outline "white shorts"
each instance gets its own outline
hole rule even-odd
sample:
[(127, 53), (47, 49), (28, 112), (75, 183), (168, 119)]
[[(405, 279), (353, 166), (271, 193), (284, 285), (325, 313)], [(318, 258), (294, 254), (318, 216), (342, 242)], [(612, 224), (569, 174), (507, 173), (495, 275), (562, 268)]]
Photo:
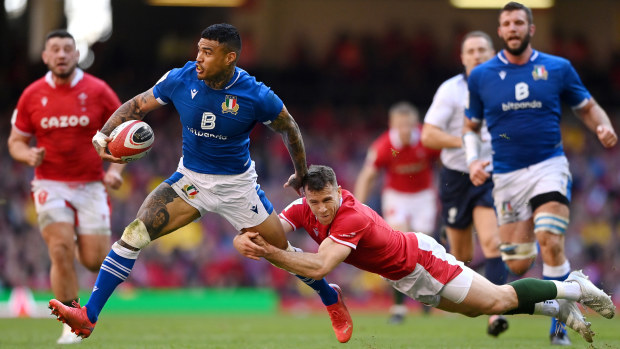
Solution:
[(166, 181), (184, 201), (198, 210), (201, 216), (208, 212), (217, 213), (226, 219), (235, 229), (239, 230), (256, 226), (265, 221), (273, 211), (273, 207), (257, 183), (257, 176), (253, 161), (250, 167), (245, 173), (237, 175), (218, 175), (197, 173), (184, 167), (182, 158), (176, 171)]
[(498, 218), (498, 225), (527, 220), (532, 217), (532, 209), (529, 201), (534, 197), (541, 194), (552, 192), (559, 192), (570, 200), (570, 192), (572, 184), (572, 178), (569, 169), (569, 165), (565, 156), (558, 156), (543, 161), (525, 168), (507, 173), (497, 174), (493, 175), (494, 188), (493, 193), (494, 203)]
[(63, 222), (75, 225), (77, 234), (94, 234), (111, 235), (110, 218), (111, 210), (106, 189), (101, 181), (80, 183), (56, 181), (52, 180), (34, 179), (32, 183), (32, 192), (39, 224), (41, 230), (50, 223)]
[[(415, 233), (418, 240), (418, 246), (419, 250), (431, 252), (433, 257), (432, 265), (422, 265), (418, 263), (412, 273), (399, 280), (392, 280), (386, 279), (392, 286), (392, 287), (414, 299), (429, 305), (434, 306), (438, 306), (441, 296), (455, 303), (461, 303), (467, 295), (471, 286), (473, 279), (474, 271), (459, 261), (453, 256), (446, 252), (445, 248), (433, 238), (422, 233)], [(456, 266), (460, 266), (463, 271), (456, 276), (444, 283), (432, 275), (437, 275), (438, 271), (453, 269)]]
[(407, 226), (408, 230), (425, 233), (431, 235), (434, 233), (437, 215), (437, 201), (436, 194), (433, 189), (428, 189), (414, 193), (404, 193), (389, 188), (385, 188), (382, 194), (382, 211), (383, 217), (389, 225), (393, 226), (397, 225), (402, 226)]

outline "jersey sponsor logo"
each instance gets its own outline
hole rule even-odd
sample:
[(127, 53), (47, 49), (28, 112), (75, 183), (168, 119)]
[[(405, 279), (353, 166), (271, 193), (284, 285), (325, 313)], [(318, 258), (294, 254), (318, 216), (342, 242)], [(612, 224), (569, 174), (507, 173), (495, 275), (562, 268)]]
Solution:
[(190, 127), (187, 127), (188, 131), (197, 136), (202, 137), (209, 138), (213, 138), (221, 140), (227, 140), (227, 136), (210, 133), (208, 132), (200, 131)]
[(226, 94), (225, 100), (222, 104), (222, 112), (225, 113), (231, 113), (234, 115), (236, 115), (239, 109), (239, 105), (237, 102), (237, 96), (227, 95)]
[(190, 90), (191, 96), (191, 97), (193, 100), (198, 91), (196, 89), (192, 89)]
[(90, 122), (90, 118), (86, 115), (78, 116), (74, 115), (68, 116), (54, 116), (46, 117), (42, 118), (40, 124), (43, 129), (75, 127), (79, 126), (84, 127), (88, 126)]
[(535, 65), (532, 74), (534, 80), (538, 80), (542, 79), (543, 80), (547, 80), (548, 78), (548, 72), (545, 67), (544, 65)]
[(518, 102), (512, 102), (502, 103), (502, 110), (505, 111), (515, 110), (528, 109), (533, 109), (542, 108), (542, 102), (535, 100), (534, 101)]
[(188, 184), (184, 186), (183, 189), (185, 193), (189, 199), (194, 199), (195, 197), (199, 192), (194, 185), (190, 184)]

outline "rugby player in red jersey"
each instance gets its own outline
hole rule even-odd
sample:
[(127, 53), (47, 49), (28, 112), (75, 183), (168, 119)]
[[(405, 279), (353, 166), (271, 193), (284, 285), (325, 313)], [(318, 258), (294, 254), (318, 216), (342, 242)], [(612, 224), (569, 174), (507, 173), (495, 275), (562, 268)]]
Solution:
[(526, 278), (504, 285), (495, 285), (456, 259), (431, 237), (421, 233), (405, 233), (393, 229), (372, 209), (356, 200), (352, 194), (338, 185), (334, 171), (330, 167), (312, 165), (303, 181), (305, 197), (296, 200), (279, 214), (283, 228), (287, 233), (302, 227), (319, 244), (318, 253), (289, 252), (276, 248), (269, 244), (256, 233), (248, 232), (237, 235), (234, 240), (234, 246), (244, 256), (257, 260), (263, 257), (273, 264), (294, 273), (315, 279), (324, 277), (342, 262), (382, 276), (396, 289), (412, 298), (446, 311), (459, 313), (472, 317), (497, 314), (536, 314), (556, 317), (581, 335), (586, 341), (591, 342), (594, 334), (575, 303), (579, 302), (609, 319), (615, 315), (615, 308), (609, 296), (593, 285), (581, 271), (573, 271), (565, 281), (545, 280)]
[[(75, 256), (89, 270), (97, 273), (110, 247), (110, 209), (106, 187), (117, 189), (122, 183), (121, 172), (124, 164), (111, 164), (105, 173), (103, 169), (103, 162), (91, 145), (91, 138), (105, 123), (109, 117), (121, 104), (119, 98), (105, 82), (77, 68), (79, 54), (73, 36), (64, 30), (55, 30), (47, 35), (42, 58), (49, 70), (46, 75), (29, 85), (20, 97), (12, 118), (12, 128), (8, 141), (9, 152), (16, 161), (35, 167), (32, 190), (40, 230), (47, 245), (51, 264), (50, 277), (52, 290), (56, 298), (69, 306), (78, 299), (78, 283), (74, 263)], [(79, 342), (80, 338), (71, 333), (69, 327), (65, 325), (61, 336), (57, 342), (64, 345)], [(36, 139), (36, 146), (29, 145), (32, 138)]]

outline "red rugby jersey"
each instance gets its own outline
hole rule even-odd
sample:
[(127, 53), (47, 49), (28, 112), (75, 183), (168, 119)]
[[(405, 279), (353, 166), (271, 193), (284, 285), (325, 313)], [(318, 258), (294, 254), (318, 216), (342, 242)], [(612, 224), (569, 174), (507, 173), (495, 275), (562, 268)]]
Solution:
[(322, 225), (318, 221), (304, 198), (296, 200), (280, 213), (280, 217), (290, 223), (294, 229), (304, 228), (311, 237), (319, 244), (327, 238), (331, 238), (334, 242), (348, 246), (354, 249), (344, 262), (352, 265), (360, 269), (375, 273), (392, 280), (398, 280), (409, 274), (415, 269), (418, 258), (418, 242), (414, 233), (402, 233), (391, 228), (375, 211), (359, 202), (349, 191), (342, 189), (342, 203), (334, 219), (330, 225)]
[(421, 128), (414, 130), (409, 145), (402, 144), (398, 138), (393, 132), (392, 136), (389, 131), (384, 132), (378, 139), (374, 141), (370, 148), (372, 165), (379, 169), (384, 168), (386, 171), (386, 176), (384, 184), (384, 188), (391, 188), (400, 192), (413, 193), (428, 189), (433, 187), (433, 179), (432, 168), (433, 164), (439, 157), (440, 151), (427, 148), (422, 145), (420, 139)]
[(17, 132), (36, 139), (36, 146), (46, 148), (46, 153), (41, 165), (35, 168), (35, 179), (44, 179), (83, 182), (101, 180), (103, 176), (102, 161), (92, 146), (91, 140), (94, 135), (121, 104), (119, 98), (105, 82), (77, 68), (77, 73), (71, 84), (55, 85), (50, 72), (27, 87), (21, 96), (13, 115), (12, 123)]

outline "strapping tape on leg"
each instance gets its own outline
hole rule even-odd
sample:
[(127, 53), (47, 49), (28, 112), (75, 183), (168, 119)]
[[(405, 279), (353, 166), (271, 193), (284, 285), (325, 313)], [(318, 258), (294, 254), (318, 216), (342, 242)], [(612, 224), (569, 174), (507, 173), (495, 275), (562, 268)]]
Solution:
[(500, 250), (501, 256), (503, 261), (511, 260), (515, 260), (535, 258), (537, 256), (538, 252), (537, 244), (534, 242), (530, 243), (505, 243), (500, 245)]
[(121, 237), (122, 240), (129, 245), (135, 248), (142, 249), (148, 245), (151, 241), (149, 234), (144, 224), (140, 219), (136, 219), (126, 227)]
[(534, 232), (537, 233), (541, 231), (547, 231), (556, 234), (560, 235), (564, 235), (569, 223), (569, 219), (565, 217), (548, 213), (541, 212), (535, 215), (534, 220)]

